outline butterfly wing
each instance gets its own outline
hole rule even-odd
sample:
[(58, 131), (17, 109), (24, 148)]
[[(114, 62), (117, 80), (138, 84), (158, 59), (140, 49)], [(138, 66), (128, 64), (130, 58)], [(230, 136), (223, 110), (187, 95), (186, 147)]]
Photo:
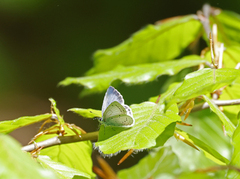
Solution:
[(133, 118), (125, 114), (123, 114), (121, 115), (113, 116), (107, 119), (105, 120), (107, 120), (107, 124), (108, 126), (123, 127), (131, 127), (133, 126), (135, 122)]
[(114, 87), (110, 86), (107, 91), (104, 98), (102, 108), (102, 117), (104, 113), (107, 108), (112, 102), (116, 101), (122, 105), (124, 105), (124, 100), (122, 96)]
[(132, 115), (132, 111), (130, 107), (126, 105), (121, 105), (119, 102), (115, 101), (108, 106), (103, 114), (102, 122), (106, 125), (110, 126), (114, 126), (129, 127), (133, 126), (135, 121), (134, 120)]

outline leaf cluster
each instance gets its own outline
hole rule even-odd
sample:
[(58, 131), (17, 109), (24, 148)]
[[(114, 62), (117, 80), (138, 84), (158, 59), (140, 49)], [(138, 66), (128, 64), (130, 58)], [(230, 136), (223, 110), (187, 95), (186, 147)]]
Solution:
[[(112, 156), (122, 151), (130, 150), (135, 153), (148, 150), (149, 154), (132, 167), (120, 171), (113, 177), (122, 179), (129, 178), (189, 178), (193, 177), (200, 178), (240, 178), (239, 154), (240, 150), (239, 137), (240, 130), (238, 125), (239, 101), (240, 71), (235, 68), (240, 61), (240, 41), (238, 33), (240, 29), (240, 16), (232, 12), (221, 10), (205, 5), (202, 12), (195, 15), (188, 15), (160, 21), (153, 25), (149, 25), (135, 33), (130, 38), (118, 45), (109, 49), (99, 50), (94, 53), (94, 67), (88, 71), (84, 77), (69, 77), (59, 83), (62, 87), (73, 84), (85, 87), (80, 96), (90, 95), (94, 93), (103, 93), (111, 85), (118, 87), (117, 81), (129, 85), (141, 85), (158, 80), (160, 76), (169, 75), (167, 82), (161, 88), (166, 90), (159, 96), (149, 95), (149, 101), (130, 105), (135, 121), (135, 126), (128, 128), (101, 125), (98, 133), (87, 133), (79, 127), (67, 125), (61, 115), (54, 100), (50, 99), (52, 106), (52, 113), (28, 117), (21, 117), (14, 120), (0, 122), (0, 140), (1, 146), (0, 150), (3, 156), (0, 160), (0, 165), (5, 168), (0, 172), (0, 176), (6, 178), (32, 176), (34, 172), (40, 179), (47, 175), (51, 178), (94, 178), (96, 174), (92, 173), (92, 144), (91, 140), (96, 139), (94, 146), (103, 156)], [(45, 145), (41, 151), (35, 151), (39, 165), (25, 153), (21, 152), (19, 144), (6, 135), (16, 129), (36, 122), (54, 119), (57, 124), (50, 129), (43, 131), (42, 135), (29, 147), (37, 148)], [(101, 117), (101, 111), (96, 109), (71, 108), (70, 110), (84, 117), (89, 118)], [(113, 178), (104, 167), (94, 172), (105, 178)], [(200, 54), (193, 53), (198, 46), (200, 39), (205, 41), (207, 46), (201, 50)], [(218, 49), (220, 52), (221, 66), (215, 65), (214, 57), (218, 56)], [(213, 42), (209, 32), (217, 25), (217, 33), (213, 31)], [(185, 75), (179, 82), (178, 75), (180, 71)], [(57, 139), (56, 143), (49, 145), (49, 139)], [(226, 47), (221, 51), (218, 42)], [(31, 168), (30, 173), (23, 170), (27, 167)], [(16, 163), (11, 162), (10, 158), (15, 158)], [(221, 108), (218, 102), (223, 102)], [(21, 149), (29, 152), (25, 147)], [(10, 176), (9, 171), (13, 171)]]

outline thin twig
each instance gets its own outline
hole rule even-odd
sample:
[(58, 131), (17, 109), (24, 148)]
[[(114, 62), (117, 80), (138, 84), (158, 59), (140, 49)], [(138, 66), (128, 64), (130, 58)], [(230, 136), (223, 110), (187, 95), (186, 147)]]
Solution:
[[(218, 106), (224, 106), (235, 105), (239, 105), (240, 103), (240, 99), (235, 99), (233, 100), (212, 100), (212, 102)], [(192, 112), (200, 111), (200, 110), (204, 109), (209, 108), (209, 104), (206, 102), (198, 104), (193, 107)]]
[(206, 34), (209, 34), (211, 31), (211, 29), (209, 21), (209, 17), (211, 13), (211, 6), (208, 4), (204, 4), (202, 11), (198, 11), (197, 14), (200, 20), (203, 25), (204, 31), (205, 29)]
[(98, 131), (89, 133), (83, 134), (81, 134), (81, 137), (77, 136), (78, 135), (66, 136), (57, 136), (40, 142), (24, 146), (22, 149), (24, 151), (30, 152), (39, 147), (43, 147), (45, 148), (50, 147), (56, 145), (71, 143), (84, 141), (91, 140), (97, 140), (98, 138)]

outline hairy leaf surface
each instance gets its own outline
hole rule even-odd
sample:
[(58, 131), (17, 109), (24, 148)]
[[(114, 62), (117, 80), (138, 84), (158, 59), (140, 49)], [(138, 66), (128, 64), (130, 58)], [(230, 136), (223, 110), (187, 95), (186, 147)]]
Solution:
[(132, 128), (114, 127), (106, 127), (102, 124), (99, 133), (99, 139), (95, 146), (99, 148), (104, 154), (112, 154), (117, 152), (121, 150), (134, 149), (144, 149), (152, 147), (156, 145), (156, 140), (159, 135), (163, 133), (166, 127), (172, 123), (179, 121), (182, 121), (178, 115), (178, 109), (175, 103), (171, 106), (164, 112), (160, 106), (154, 103), (149, 102), (145, 102), (140, 104), (132, 105), (131, 106), (133, 112), (133, 116), (135, 119), (135, 124)]

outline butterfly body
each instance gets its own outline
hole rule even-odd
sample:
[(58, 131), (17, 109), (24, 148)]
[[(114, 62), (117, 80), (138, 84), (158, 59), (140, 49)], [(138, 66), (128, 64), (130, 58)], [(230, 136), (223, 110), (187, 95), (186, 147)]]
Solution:
[(131, 127), (134, 125), (135, 121), (133, 117), (132, 111), (130, 107), (124, 104), (124, 100), (122, 96), (114, 87), (110, 86), (107, 91), (104, 98), (102, 108), (102, 116), (101, 123), (102, 123), (107, 126), (126, 127)]

